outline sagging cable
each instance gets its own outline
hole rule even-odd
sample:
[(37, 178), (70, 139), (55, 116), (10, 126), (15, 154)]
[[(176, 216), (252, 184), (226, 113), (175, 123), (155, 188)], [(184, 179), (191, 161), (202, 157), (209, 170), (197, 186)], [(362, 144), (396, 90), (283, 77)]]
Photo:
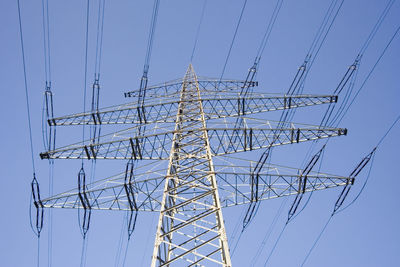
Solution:
[(83, 222), (82, 223), (81, 228), (84, 239), (85, 238), (90, 226), (91, 210), (91, 205), (88, 196), (87, 192), (86, 179), (85, 172), (82, 166), (78, 174), (78, 195), (82, 206), (84, 210)]
[(339, 212), (341, 207), (347, 196), (351, 188), (351, 187), (354, 183), (355, 179), (358, 175), (369, 162), (375, 153), (377, 148), (376, 146), (368, 155), (364, 157), (361, 161), (351, 173), (349, 176), (349, 179), (348, 179), (346, 184), (339, 196), (335, 204), (332, 214), (332, 216), (338, 212)]
[(244, 230), (254, 217), (258, 200), (259, 190), (259, 175), (261, 171), (267, 160), (268, 159), (272, 149), (272, 146), (269, 146), (263, 153), (260, 158), (255, 167), (251, 170), (250, 171), (250, 186), (251, 192), (250, 199), (250, 203), (247, 210), (243, 220), (242, 229), (243, 232)]
[[(249, 70), (246, 78), (241, 90), (240, 95), (243, 97), (239, 100), (243, 102), (242, 109), (241, 109), (239, 104), (238, 116), (246, 114), (246, 107), (244, 103), (245, 99), (249, 92), (251, 93), (253, 86), (258, 86), (258, 82), (254, 82), (257, 72), (257, 66), (258, 66), (270, 36), (280, 10), (283, 2), (283, 0), (277, 0), (276, 4), (271, 17), (269, 21), (261, 42), (256, 55), (254, 62), (252, 66)], [(236, 121), (235, 127), (242, 125), (243, 121), (240, 117)]]
[[(361, 190), (357, 197), (349, 204), (345, 207), (341, 209), (340, 208), (345, 200), (348, 194), (351, 187), (354, 183), (356, 177), (371, 160), (373, 161), (373, 158), (377, 147), (376, 147), (365, 157), (361, 161), (351, 173), (347, 182), (347, 183), (335, 203), (334, 209), (332, 213), (324, 226), (311, 247), (307, 253), (301, 265), (302, 267), (306, 263), (312, 252), (318, 243), (331, 221), (334, 216), (348, 207), (356, 200), (362, 190)], [(372, 167), (372, 162), (367, 176), (366, 182), (367, 182), (370, 176), (371, 171)], [(366, 183), (363, 184), (363, 189)]]
[(312, 170), (318, 161), (325, 148), (325, 144), (311, 159), (304, 169), (301, 173), (298, 179), (298, 186), (297, 190), (298, 194), (296, 196), (288, 213), (288, 218), (286, 222), (287, 225), (291, 220), (294, 215), (295, 215), (300, 203), (307, 188), (307, 179), (309, 174)]
[(38, 238), (40, 237), (41, 231), (43, 227), (44, 207), (44, 206), (41, 200), (39, 184), (34, 173), (33, 181), (32, 179), (31, 185), (32, 197), (34, 205), (36, 209), (36, 213), (35, 224), (36, 231), (34, 231)]

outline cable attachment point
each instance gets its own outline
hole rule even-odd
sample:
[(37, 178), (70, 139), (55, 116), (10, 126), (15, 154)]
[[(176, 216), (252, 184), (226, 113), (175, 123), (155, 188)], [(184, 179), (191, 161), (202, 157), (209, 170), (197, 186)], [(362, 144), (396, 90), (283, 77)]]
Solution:
[(128, 240), (129, 240), (135, 228), (137, 216), (138, 209), (135, 197), (135, 193), (133, 188), (132, 183), (134, 183), (134, 176), (133, 172), (134, 164), (132, 159), (130, 160), (129, 160), (126, 166), (125, 178), (124, 183), (124, 187), (129, 206), (130, 210), (129, 209), (128, 224)]
[(341, 192), (335, 204), (332, 214), (333, 216), (339, 210), (346, 198), (351, 188), (354, 183), (355, 179), (362, 170), (368, 163), (370, 161), (376, 150), (376, 146), (368, 155), (361, 160), (361, 161), (351, 173), (347, 182), (345, 186)]
[(36, 231), (32, 228), (37, 236), (40, 237), (40, 234), (43, 227), (43, 222), (44, 208), (40, 195), (40, 190), (38, 182), (34, 173), (33, 179), (31, 183), (32, 197), (34, 205), (36, 209), (36, 214), (35, 223)]
[(82, 224), (82, 232), (85, 239), (86, 234), (89, 229), (90, 224), (91, 212), (91, 206), (86, 190), (87, 190), (85, 174), (83, 167), (79, 170), (78, 177), (78, 195), (81, 203), (84, 210), (84, 216)]
[(292, 95), (296, 92), (298, 91), (299, 85), (303, 84), (302, 83), (303, 78), (306, 71), (308, 62), (308, 56), (309, 58), (308, 54), (305, 60), (301, 66), (299, 67), (297, 72), (287, 92), (287, 95)]

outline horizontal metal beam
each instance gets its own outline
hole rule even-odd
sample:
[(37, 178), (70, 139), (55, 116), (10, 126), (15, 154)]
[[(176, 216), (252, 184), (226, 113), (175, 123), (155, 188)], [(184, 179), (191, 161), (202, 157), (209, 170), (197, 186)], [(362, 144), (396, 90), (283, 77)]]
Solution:
[[(223, 91), (240, 91), (242, 87), (244, 87), (246, 81), (238, 80), (234, 80), (211, 78), (199, 77), (197, 83), (201, 91), (210, 91), (208, 92), (216, 91), (220, 92)], [(182, 88), (184, 82), (184, 78), (171, 81), (167, 82), (157, 85), (146, 88), (146, 97), (159, 97), (164, 95), (179, 94)], [(124, 94), (125, 97), (138, 97), (140, 91), (138, 90), (126, 92)], [(251, 83), (247, 83), (246, 86), (254, 87), (259, 85), (257, 81)]]
[[(347, 130), (342, 128), (331, 128), (314, 126), (310, 126), (306, 128), (273, 128), (274, 124), (270, 124), (270, 128), (206, 128), (213, 156), (223, 155), (269, 147), (302, 142), (331, 137), (339, 136), (347, 134)], [(173, 137), (177, 131), (173, 130), (154, 134), (129, 138), (116, 139), (114, 135), (110, 136), (117, 140), (99, 143), (91, 144), (89, 140), (86, 144), (79, 143), (54, 150), (39, 154), (42, 159), (89, 159), (93, 158), (100, 159), (168, 159)], [(183, 131), (179, 134), (183, 135), (187, 132)], [(131, 144), (141, 144), (136, 146)]]
[[(251, 203), (251, 173), (242, 171), (249, 166), (238, 167), (234, 167), (230, 170), (225, 166), (218, 166), (217, 164), (216, 169), (223, 168), (223, 170), (215, 172), (222, 207), (227, 207), (244, 204)], [(298, 188), (302, 176), (298, 174), (297, 169), (291, 169), (280, 166), (270, 166), (263, 170), (259, 175), (259, 179), (258, 188), (259, 192), (257, 201), (261, 201), (269, 199), (298, 194)], [(101, 181), (88, 185), (87, 195), (92, 210), (130, 210), (129, 201), (124, 188), (125, 181), (124, 180), (125, 174), (123, 173), (113, 178)], [(136, 181), (131, 183), (132, 188), (135, 193), (137, 205), (139, 211), (160, 211), (161, 199), (165, 177), (160, 170), (153, 173), (138, 174)], [(354, 181), (351, 179), (353, 178), (315, 172), (311, 172), (307, 178), (307, 182), (304, 186), (304, 193), (342, 186)], [(70, 191), (41, 200), (45, 208), (83, 208), (79, 198), (79, 193), (78, 188)], [(178, 210), (186, 210), (183, 204), (175, 208)], [(203, 209), (199, 205), (197, 209)]]
[[(227, 117), (233, 117), (272, 111), (290, 109), (337, 102), (337, 96), (327, 95), (303, 95), (285, 96), (254, 94), (250, 94), (243, 99), (237, 94), (232, 95), (219, 93), (211, 96), (209, 92), (201, 99), (205, 115), (205, 119), (209, 119)], [(139, 108), (136, 102), (105, 108), (94, 112), (81, 113), (49, 119), (47, 123), (51, 126), (84, 125), (93, 125), (151, 123), (162, 122), (175, 122), (178, 106), (180, 102), (186, 102), (171, 98), (166, 98), (158, 97), (154, 103), (147, 104)], [(145, 116), (140, 115), (144, 109)]]

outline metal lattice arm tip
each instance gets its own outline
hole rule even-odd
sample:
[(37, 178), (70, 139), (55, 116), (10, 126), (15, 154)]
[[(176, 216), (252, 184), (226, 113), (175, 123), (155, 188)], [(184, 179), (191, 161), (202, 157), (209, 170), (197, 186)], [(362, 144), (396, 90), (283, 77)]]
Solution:
[[(243, 98), (236, 93), (228, 93), (222, 94), (219, 92), (211, 92), (201, 98), (205, 115), (205, 119), (209, 119), (240, 116), (272, 111), (290, 109), (337, 102), (337, 96), (327, 95), (296, 95), (290, 96), (280, 95), (267, 95), (252, 93)], [(48, 120), (49, 126), (87, 125), (106, 124), (124, 124), (166, 122), (174, 122), (179, 104), (181, 102), (187, 102), (191, 100), (180, 100), (170, 96), (166, 97), (158, 97), (145, 102), (145, 106), (138, 106), (136, 102), (104, 108), (94, 112), (81, 113), (54, 118)], [(144, 111), (145, 116), (140, 116), (139, 108)]]
[[(309, 192), (343, 186), (353, 182), (353, 178), (322, 173), (312, 172), (306, 177), (299, 175), (301, 170), (277, 165), (267, 165), (259, 174), (259, 179), (258, 188), (259, 192), (257, 201), (265, 200), (298, 194), (300, 189)], [(251, 202), (251, 192), (252, 188), (251, 183), (251, 174), (248, 170), (249, 166), (224, 166), (216, 165), (215, 173), (222, 207), (228, 207), (238, 205), (246, 204)], [(125, 172), (94, 183), (87, 186), (86, 193), (88, 197), (91, 208), (101, 210), (131, 210), (124, 186), (125, 188)], [(133, 190), (138, 210), (143, 211), (160, 211), (160, 200), (162, 195), (166, 169), (159, 170), (135, 175), (135, 181), (129, 184)], [(81, 201), (79, 199), (79, 189), (74, 189), (45, 199), (41, 201), (45, 208), (83, 208)], [(180, 208), (185, 209), (184, 205)]]
[[(208, 127), (205, 129), (208, 134), (212, 155), (216, 156), (254, 150), (274, 146), (304, 142), (319, 139), (345, 135), (347, 134), (347, 129), (339, 128), (333, 128), (286, 123), (284, 128), (277, 128), (278, 122), (265, 121), (257, 126), (240, 128), (216, 127)], [(168, 159), (173, 137), (175, 133), (186, 134), (177, 130), (164, 131), (142, 136), (130, 137), (136, 133), (136, 129), (132, 128), (131, 132), (127, 130), (101, 137), (104, 142), (91, 144), (89, 139), (84, 144), (78, 143), (54, 150), (41, 153), (40, 156), (43, 159), (107, 159)], [(157, 130), (165, 130), (161, 128)]]

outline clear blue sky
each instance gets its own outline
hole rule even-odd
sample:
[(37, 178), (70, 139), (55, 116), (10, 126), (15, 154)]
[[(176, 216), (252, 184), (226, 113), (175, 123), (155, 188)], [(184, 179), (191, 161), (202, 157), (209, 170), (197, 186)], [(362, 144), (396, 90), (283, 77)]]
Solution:
[[(24, 92), (22, 61), (19, 39), (17, 5), (15, 0), (0, 2), (0, 82), (2, 128), (1, 133), (1, 178), (0, 201), (2, 208), (0, 223), (0, 250), (1, 266), (35, 266), (37, 241), (29, 226), (30, 183), (32, 178)], [(398, 172), (400, 140), (400, 125), (398, 124), (378, 149), (370, 180), (362, 195), (353, 206), (335, 217), (305, 266), (399, 266), (400, 216), (398, 210), (400, 181)], [(371, 150), (399, 113), (400, 39), (398, 35), (340, 125), (349, 129), (348, 136), (337, 138), (328, 144), (321, 171), (347, 176), (359, 161)], [(105, 20), (101, 86), (101, 107), (125, 102), (123, 92), (138, 88), (143, 66), (152, 6), (152, 1), (107, 1)], [(284, 93), (303, 60), (330, 1), (326, 0), (286, 0), (283, 6), (262, 59), (258, 74), (259, 90), (266, 93)], [(83, 79), (84, 75), (85, 1), (50, 1), (52, 75), (56, 116), (82, 111)], [(306, 81), (305, 93), (327, 94), (333, 91), (347, 68), (351, 64), (387, 2), (380, 0), (346, 0)], [(182, 77), (188, 65), (203, 1), (161, 1), (149, 75), (150, 85)], [(23, 26), (32, 119), (35, 156), (42, 195), (47, 196), (48, 174), (47, 162), (40, 160), (38, 155), (43, 149), (41, 133), (41, 119), (44, 84), (44, 59), (43, 55), (41, 1), (21, 0)], [(216, 77), (220, 76), (243, 1), (208, 1), (193, 64), (198, 75)], [(340, 188), (315, 193), (306, 209), (287, 229), (270, 261), (270, 266), (299, 266), (317, 235), (329, 216)], [(251, 65), (275, 1), (249, 0), (225, 74), (227, 78), (244, 79)], [(113, 266), (124, 213), (112, 212), (94, 212), (90, 231), (86, 266)], [(54, 210), (53, 215), (53, 266), (79, 266), (82, 238), (79, 229), (76, 210)], [(278, 199), (262, 203), (256, 218), (244, 233), (232, 260), (235, 266), (248, 266), (270, 225), (282, 200)], [(131, 242), (126, 266), (149, 266), (158, 214), (139, 214), (137, 227)], [(355, 88), (359, 87), (386, 44), (400, 23), (400, 3), (396, 2), (364, 56)], [(80, 161), (56, 161), (54, 191), (61, 192), (76, 186)], [(272, 162), (299, 168), (308, 145), (275, 148)], [(89, 62), (89, 85), (93, 78), (96, 0), (91, 3)], [(301, 123), (318, 124), (325, 109), (310, 108), (297, 114), (293, 120)], [(262, 266), (286, 218), (289, 201), (256, 266)], [(243, 207), (225, 209), (225, 219), (229, 239)], [(63, 130), (57, 142), (58, 146), (79, 141), (80, 129)], [(124, 163), (112, 164), (101, 162), (98, 172), (100, 178), (120, 171)], [(46, 220), (41, 241), (41, 266), (47, 266), (47, 235), (48, 225)], [(367, 176), (365, 171), (359, 177), (348, 199), (353, 198)], [(276, 118), (277, 113), (267, 115)]]

